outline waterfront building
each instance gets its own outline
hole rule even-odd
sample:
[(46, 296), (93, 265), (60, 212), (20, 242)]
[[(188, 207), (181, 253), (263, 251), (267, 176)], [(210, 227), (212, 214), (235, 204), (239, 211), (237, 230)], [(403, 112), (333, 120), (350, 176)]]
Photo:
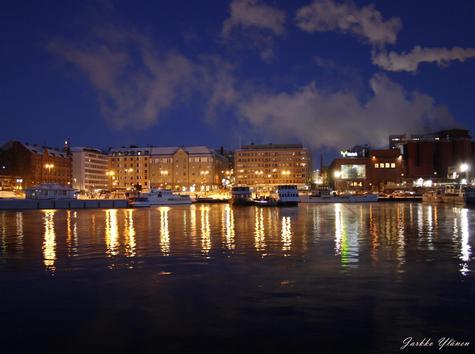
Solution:
[(110, 169), (108, 178), (112, 180), (112, 190), (118, 190), (141, 189), (146, 190), (150, 188), (150, 179), (149, 168), (151, 147), (147, 147), (129, 146), (131, 147), (111, 148), (109, 151), (109, 163)]
[(237, 185), (244, 185), (253, 186), (258, 189), (269, 190), (278, 185), (291, 184), (297, 185), (300, 188), (305, 188), (311, 181), (311, 154), (309, 149), (305, 148), (300, 144), (272, 144), (256, 145), (253, 144), (241, 146), (241, 148), (235, 151), (235, 164), (234, 173)]
[(114, 177), (109, 170), (109, 157), (99, 149), (87, 147), (73, 147), (70, 149), (72, 157), (72, 186), (76, 189), (87, 192), (97, 192), (101, 190), (110, 190), (114, 182)]
[(7, 180), (8, 176), (13, 177), (18, 188), (23, 189), (43, 183), (57, 183), (63, 185), (71, 185), (72, 173), (72, 160), (70, 155), (67, 151), (55, 148), (33, 144), (24, 143), (17, 141), (9, 141), (0, 148), (0, 174), (3, 180)]
[(206, 146), (183, 146), (181, 147), (155, 147), (151, 148), (150, 172), (150, 182), (152, 188), (165, 188), (180, 191), (189, 191), (193, 192), (214, 190), (222, 188), (222, 180), (226, 173), (228, 167), (228, 163), (227, 159), (216, 151)]
[(112, 148), (109, 153), (110, 163), (110, 172), (113, 176), (116, 189), (123, 190), (135, 188), (146, 190), (153, 188), (163, 188), (181, 191), (209, 191), (221, 188), (223, 179), (227, 166), (227, 159), (215, 151), (205, 146), (173, 147), (141, 147), (134, 146), (127, 148)]
[(398, 149), (390, 149), (372, 150), (368, 149), (360, 152), (352, 151), (341, 151), (342, 157), (333, 160), (330, 166), (330, 177), (334, 189), (338, 191), (380, 191), (398, 188), (402, 181), (402, 165), (403, 161), (401, 153)]
[(413, 134), (391, 135), (389, 139), (390, 148), (398, 148), (403, 156), (403, 172), (405, 178), (414, 180), (420, 178), (441, 180), (445, 179), (463, 164), (473, 165), (475, 162), (475, 143), (472, 139), (468, 130), (462, 129), (452, 129), (429, 134)]

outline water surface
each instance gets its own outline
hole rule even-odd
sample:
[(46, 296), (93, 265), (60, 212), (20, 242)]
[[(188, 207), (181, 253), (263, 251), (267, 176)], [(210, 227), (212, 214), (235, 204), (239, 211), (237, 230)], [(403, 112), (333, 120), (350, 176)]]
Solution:
[(355, 204), (302, 205), (296, 208), (231, 207), (227, 205), (201, 205), (130, 209), (92, 210), (41, 210), (18, 212), (0, 212), (0, 335), (6, 352), (94, 353), (239, 352), (348, 352), (385, 353), (398, 352), (404, 338), (451, 337), (475, 344), (474, 331), (475, 305), (473, 251), (474, 209), (412, 203)]

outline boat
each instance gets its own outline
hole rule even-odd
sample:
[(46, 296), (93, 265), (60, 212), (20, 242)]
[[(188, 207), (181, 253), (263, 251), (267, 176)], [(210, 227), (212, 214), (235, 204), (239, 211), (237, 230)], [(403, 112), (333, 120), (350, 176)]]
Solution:
[(378, 194), (337, 194), (329, 188), (321, 188), (314, 191), (309, 195), (301, 197), (300, 201), (303, 203), (353, 203), (374, 202), (378, 202)]
[(474, 204), (475, 204), (475, 187), (466, 187), (464, 191), (464, 197), (465, 203), (469, 205)]
[(269, 197), (260, 197), (253, 200), (255, 206), (265, 207), (269, 207), (278, 206), (278, 202), (276, 199)]
[(151, 191), (147, 193), (140, 193), (140, 197), (144, 197), (148, 198), (150, 205), (188, 205), (192, 203), (190, 196), (186, 195), (181, 195), (175, 194), (171, 191), (166, 189), (151, 189)]
[(151, 203), (150, 204), (149, 198), (141, 196), (136, 196), (138, 197), (133, 197), (129, 198), (128, 202), (130, 207), (139, 208), (150, 207)]
[(249, 187), (247, 186), (237, 186), (232, 188), (231, 193), (231, 203), (234, 205), (241, 206), (254, 205), (252, 198), (251, 199), (252, 194)]
[(66, 200), (77, 199), (77, 191), (71, 187), (59, 184), (53, 183), (43, 183), (25, 190), (25, 199), (44, 200)]
[(459, 204), (464, 204), (465, 202), (464, 190), (461, 188), (454, 185), (450, 185), (445, 187), (445, 189), (440, 188), (438, 189), (426, 191), (427, 192), (423, 193), (422, 200), (423, 202), (432, 203), (436, 203)]
[(297, 187), (296, 185), (281, 185), (277, 186), (277, 205), (280, 206), (298, 206), (299, 201), (300, 201), (298, 192)]

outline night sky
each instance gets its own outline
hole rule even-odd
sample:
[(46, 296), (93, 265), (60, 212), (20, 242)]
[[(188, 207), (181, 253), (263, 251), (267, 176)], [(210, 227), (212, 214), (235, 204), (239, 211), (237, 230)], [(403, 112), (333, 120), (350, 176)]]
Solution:
[(315, 154), (331, 155), (338, 150), (365, 143), (378, 147), (387, 144), (388, 134), (409, 132), (417, 133), (452, 127), (465, 127), (475, 133), (475, 1), (429, 1), (397, 0), (344, 2), (330, 0), (306, 1), (206, 1), (4, 1), (0, 15), (0, 113), (1, 119), (0, 142), (15, 139), (27, 142), (60, 146), (68, 136), (73, 146), (94, 146), (102, 148), (134, 144), (163, 146), (190, 145), (236, 148), (242, 143), (304, 143), (311, 147)]

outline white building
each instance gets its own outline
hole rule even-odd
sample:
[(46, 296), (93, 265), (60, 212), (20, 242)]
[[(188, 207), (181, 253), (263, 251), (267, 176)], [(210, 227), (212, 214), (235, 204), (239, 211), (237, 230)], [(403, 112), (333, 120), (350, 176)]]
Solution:
[(92, 192), (100, 190), (109, 190), (112, 182), (108, 180), (113, 177), (108, 174), (109, 163), (108, 156), (98, 149), (86, 147), (71, 147), (72, 159), (72, 166), (73, 188), (77, 189), (81, 191)]

